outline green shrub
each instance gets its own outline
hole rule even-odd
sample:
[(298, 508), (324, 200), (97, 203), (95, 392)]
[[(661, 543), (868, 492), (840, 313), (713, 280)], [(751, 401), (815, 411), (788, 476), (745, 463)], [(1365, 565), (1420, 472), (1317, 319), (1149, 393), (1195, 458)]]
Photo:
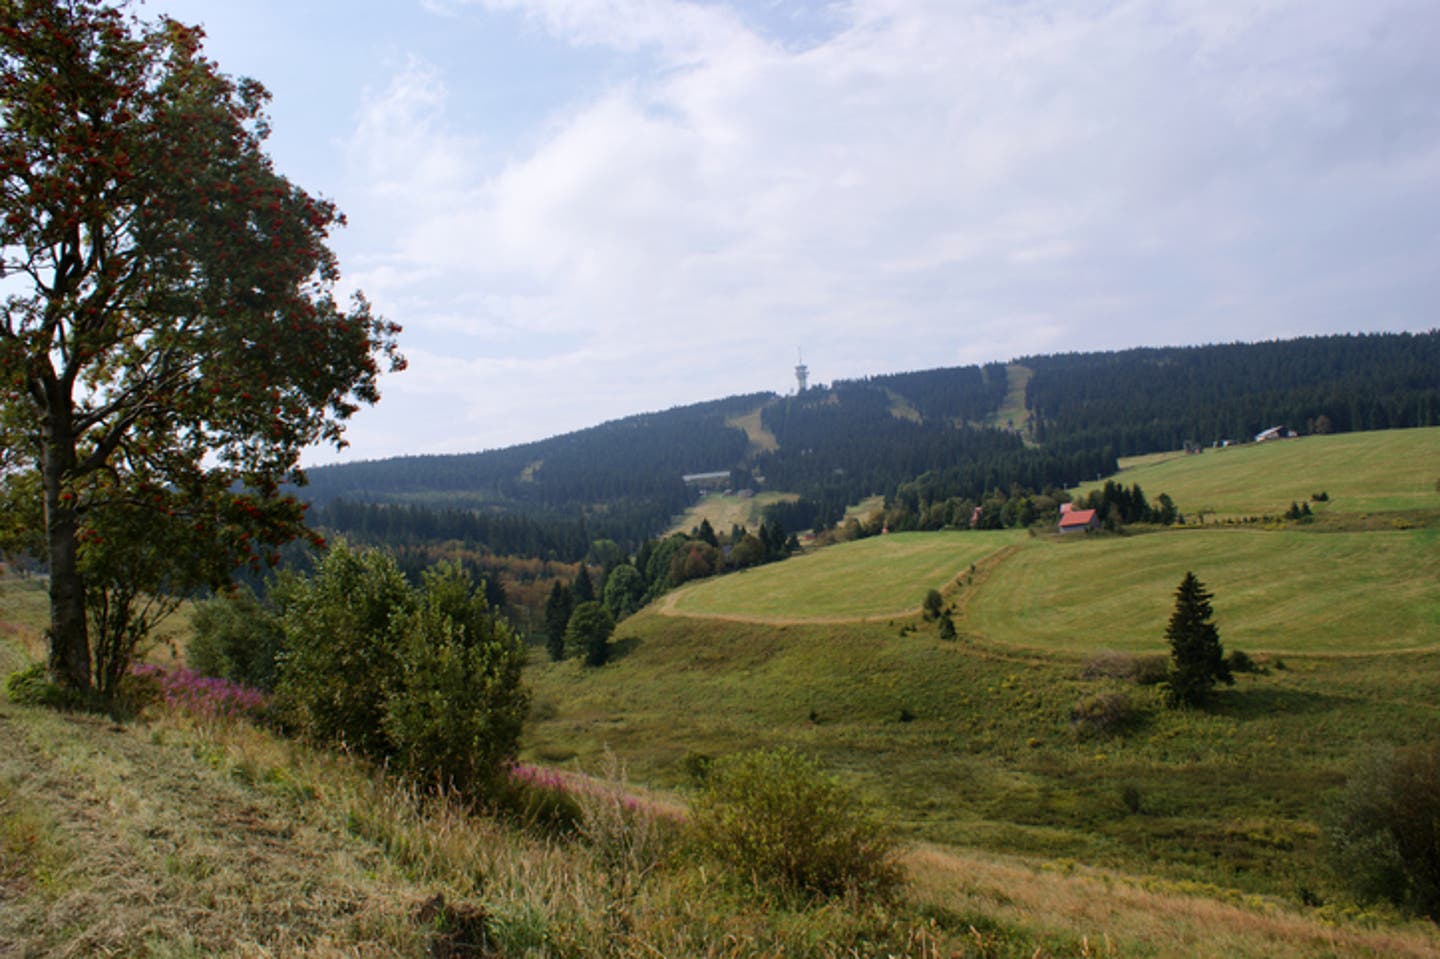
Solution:
[(1071, 712), (1071, 723), (1076, 735), (1082, 738), (1118, 735), (1139, 724), (1144, 714), (1135, 704), (1127, 693), (1116, 691), (1108, 691), (1084, 697), (1077, 701)]
[(483, 593), (459, 567), (446, 564), (425, 572), (421, 601), (417, 609), (400, 615), (393, 625), (398, 639), (399, 669), (387, 686), (382, 724), (402, 772), (416, 780), (475, 796), (493, 793), (497, 776), (514, 755), (529, 696), (519, 680), (525, 648), (507, 625), (491, 616)]
[(379, 551), (354, 551), (342, 542), (331, 546), (312, 578), (283, 577), (276, 586), (284, 612), (281, 617), (285, 648), (278, 670), (275, 705), (281, 716), (305, 737), (317, 742), (341, 744), (373, 758), (387, 757), (394, 751), (383, 726), (386, 696), (394, 677), (400, 672), (399, 647), (395, 621), (414, 607), (414, 594), (392, 557)]
[(1267, 671), (1262, 665), (1258, 663), (1248, 654), (1242, 650), (1234, 649), (1226, 657), (1227, 666), (1232, 674), (1260, 674)]
[(275, 706), (285, 720), (312, 741), (342, 745), (374, 759), (384, 760), (409, 778), (431, 787), (456, 789), (469, 799), (491, 798), (514, 751), (529, 699), (519, 679), (525, 648), (506, 624), (491, 614), (483, 594), (460, 568), (446, 564), (425, 572), (421, 589), (411, 589), (391, 556), (375, 551), (353, 551), (341, 543), (331, 548), (313, 578), (284, 578), (276, 587), (285, 647), (279, 666)]
[(248, 587), (242, 586), (233, 592), (219, 594), (197, 605), (191, 619), (192, 637), (186, 649), (186, 664), (196, 672), (206, 676), (228, 679), (246, 686), (269, 691), (275, 687), (278, 660), (283, 646), (283, 632), (278, 615), (263, 604)]
[(586, 666), (597, 667), (602, 665), (608, 660), (610, 650), (609, 641), (615, 626), (614, 616), (599, 602), (589, 601), (580, 603), (574, 608), (565, 631), (565, 646), (567, 655), (582, 656)]
[(939, 638), (948, 641), (954, 641), (957, 637), (957, 632), (952, 617), (948, 611), (942, 611), (938, 618), (939, 630)]
[(1082, 674), (1085, 679), (1109, 678), (1135, 683), (1139, 685), (1155, 685), (1165, 681), (1169, 673), (1169, 658), (1160, 654), (1140, 655), (1110, 650), (1101, 650), (1089, 657), (1083, 666)]
[(1350, 771), (1345, 788), (1332, 810), (1326, 833), (1330, 857), (1335, 872), (1361, 900), (1385, 900), (1436, 920), (1440, 918), (1440, 742), (1406, 749), (1377, 751), (1365, 757)]
[(23, 669), (10, 673), (5, 680), (5, 693), (12, 702), (23, 705), (38, 705), (53, 708), (63, 708), (66, 704), (66, 696), (64, 690), (50, 680), (44, 664), (37, 662)]
[(716, 761), (707, 777), (705, 789), (693, 805), (689, 827), (693, 840), (702, 853), (762, 886), (822, 897), (850, 894), (886, 897), (897, 891), (902, 879), (893, 835), (867, 806), (810, 760), (790, 748), (740, 754)]

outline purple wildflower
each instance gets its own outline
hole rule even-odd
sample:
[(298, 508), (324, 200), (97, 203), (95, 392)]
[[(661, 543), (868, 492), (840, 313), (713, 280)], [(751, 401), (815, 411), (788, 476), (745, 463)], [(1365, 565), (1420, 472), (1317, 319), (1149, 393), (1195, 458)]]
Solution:
[(201, 718), (262, 718), (269, 704), (267, 696), (260, 691), (226, 679), (204, 676), (183, 667), (167, 670), (153, 664), (139, 662), (130, 669), (133, 676), (155, 682), (161, 699), (167, 708), (185, 712)]

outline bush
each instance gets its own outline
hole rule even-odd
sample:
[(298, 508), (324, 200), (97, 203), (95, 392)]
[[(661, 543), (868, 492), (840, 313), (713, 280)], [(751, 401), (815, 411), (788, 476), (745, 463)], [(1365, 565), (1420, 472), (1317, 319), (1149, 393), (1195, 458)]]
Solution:
[(598, 602), (591, 601), (578, 604), (572, 613), (565, 631), (565, 647), (567, 655), (580, 655), (588, 667), (599, 667), (608, 660), (610, 651), (609, 640), (615, 626), (614, 618), (608, 610)]
[(1351, 770), (1344, 790), (1332, 810), (1326, 834), (1331, 862), (1338, 876), (1364, 901), (1385, 900), (1436, 920), (1440, 918), (1440, 742), (1401, 750), (1376, 752), (1364, 758)]
[(192, 636), (186, 650), (186, 661), (190, 669), (205, 676), (221, 678), (261, 690), (273, 690), (276, 681), (277, 665), (283, 645), (283, 633), (278, 616), (264, 605), (248, 587), (242, 586), (233, 592), (220, 594), (197, 605), (191, 620)]
[(826, 897), (849, 893), (885, 898), (897, 891), (902, 880), (893, 836), (868, 807), (810, 760), (790, 748), (736, 755), (717, 761), (710, 770), (704, 790), (694, 804), (690, 821), (691, 836), (702, 853), (751, 878), (758, 885), (801, 894)]
[(413, 779), (473, 796), (494, 793), (497, 776), (514, 755), (529, 696), (519, 681), (525, 647), (504, 623), (491, 618), (484, 595), (460, 568), (448, 564), (426, 571), (419, 608), (400, 616), (395, 623), (401, 667), (388, 684), (382, 724), (402, 771)]
[(942, 611), (938, 618), (939, 626), (939, 638), (946, 641), (954, 641), (957, 637), (957, 632), (952, 617), (948, 611)]
[(23, 705), (35, 705), (53, 708), (64, 708), (68, 705), (65, 691), (50, 680), (44, 664), (37, 662), (26, 668), (10, 673), (5, 680), (5, 693), (12, 702)]
[(311, 741), (341, 744), (373, 758), (388, 757), (394, 749), (383, 727), (386, 695), (400, 667), (395, 620), (413, 609), (414, 594), (392, 557), (379, 551), (358, 551), (338, 542), (330, 547), (312, 578), (281, 577), (274, 590), (284, 611), (281, 618), (285, 647), (278, 671), (275, 705), (284, 719)]
[(1169, 672), (1169, 659), (1162, 654), (1140, 655), (1108, 650), (1103, 650), (1094, 654), (1086, 661), (1082, 670), (1083, 677), (1087, 679), (1115, 679), (1143, 685), (1156, 685), (1166, 680)]
[(1088, 696), (1077, 701), (1071, 712), (1071, 725), (1076, 734), (1082, 738), (1117, 735), (1137, 725), (1143, 717), (1143, 711), (1135, 706), (1129, 695), (1123, 692), (1113, 691)]
[(498, 787), (502, 770), (513, 756), (529, 699), (519, 680), (524, 647), (505, 623), (491, 615), (482, 592), (459, 568), (447, 564), (425, 572), (421, 590), (412, 590), (388, 554), (353, 551), (341, 544), (331, 548), (313, 579), (286, 578), (277, 587), (286, 649), (280, 663), (275, 706), (286, 720), (312, 741), (344, 745), (373, 759), (389, 761), (410, 778), (436, 788), (455, 788), (471, 799), (489, 795)]
[(1226, 658), (1227, 666), (1232, 674), (1258, 674), (1266, 672), (1265, 668), (1243, 651), (1237, 649), (1231, 651)]
[(932, 588), (927, 591), (922, 604), (922, 612), (925, 620), (932, 620), (939, 617), (943, 608), (943, 597), (939, 591)]

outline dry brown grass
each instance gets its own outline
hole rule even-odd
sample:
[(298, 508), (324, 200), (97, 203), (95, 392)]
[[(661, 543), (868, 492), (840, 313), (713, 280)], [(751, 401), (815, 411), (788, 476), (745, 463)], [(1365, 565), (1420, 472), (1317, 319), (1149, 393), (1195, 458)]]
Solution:
[(750, 442), (749, 453), (765, 452), (773, 452), (779, 448), (779, 443), (773, 433), (764, 427), (762, 420), (762, 407), (758, 407), (745, 415), (731, 417), (725, 421), (727, 426), (742, 429), (746, 434)]
[(1081, 866), (1041, 863), (921, 845), (907, 859), (914, 899), (960, 913), (980, 913), (1002, 922), (1028, 927), (1041, 937), (1083, 939), (1093, 946), (1105, 942), (1119, 956), (1214, 956), (1276, 959), (1329, 956), (1416, 958), (1440, 956), (1440, 939), (1433, 924), (1420, 922), (1380, 928), (1340, 927), (1312, 912), (1300, 913), (1272, 899), (1231, 896), (1234, 902), (1136, 877)]

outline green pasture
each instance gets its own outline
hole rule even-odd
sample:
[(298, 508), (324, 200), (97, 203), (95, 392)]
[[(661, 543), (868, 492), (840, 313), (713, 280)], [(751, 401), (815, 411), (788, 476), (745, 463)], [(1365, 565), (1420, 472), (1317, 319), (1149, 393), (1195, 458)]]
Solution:
[[(1126, 485), (1139, 483), (1152, 501), (1162, 492), (1168, 493), (1187, 517), (1203, 512), (1225, 516), (1280, 515), (1294, 502), (1307, 501), (1315, 492), (1329, 493), (1329, 503), (1310, 503), (1319, 516), (1329, 513), (1357, 514), (1440, 509), (1440, 427), (1305, 437), (1203, 451), (1200, 455), (1159, 454), (1122, 461), (1122, 470), (1113, 479)], [(1090, 482), (1076, 491), (1080, 496), (1102, 484)]]
[[(1433, 680), (1440, 652), (1366, 657), (1285, 657), (1285, 665), (1262, 675), (1241, 675), (1206, 712), (1163, 709), (1153, 689), (1085, 675), (1084, 656), (1026, 653), (977, 638), (942, 642), (933, 624), (872, 622), (784, 624), (670, 618), (649, 609), (619, 624), (615, 661), (598, 670), (537, 660), (526, 671), (535, 702), (524, 740), (526, 759), (596, 768), (608, 749), (627, 764), (636, 782), (686, 788), (702, 758), (758, 746), (791, 745), (815, 757), (885, 807), (887, 817), (911, 836), (969, 847), (1114, 868), (1293, 899), (1301, 887), (1328, 898), (1332, 881), (1323, 868), (1320, 822), (1350, 763), (1377, 742), (1406, 743), (1440, 735)], [(1127, 695), (1139, 713), (1135, 724), (1116, 736), (1078, 735), (1069, 718), (1076, 703), (1098, 694)], [(1126, 787), (1137, 797), (1134, 811), (1121, 800)]]
[(666, 600), (669, 610), (683, 615), (781, 621), (804, 619), (834, 620), (907, 615), (917, 611), (928, 589), (941, 588), (961, 573), (1002, 547), (1025, 539), (1024, 533), (1008, 532), (900, 533), (874, 537), (825, 548), (775, 564), (706, 580), (685, 587)]
[(1193, 571), (1215, 595), (1216, 620), (1226, 647), (1255, 651), (1323, 653), (1396, 651), (1440, 646), (1440, 531), (1429, 529), (1357, 533), (1241, 528), (1176, 530), (1136, 536), (1036, 539), (1003, 561), (966, 605), (963, 626), (999, 643), (1068, 651), (1107, 649), (1164, 651), (1163, 631), (1173, 604), (1173, 592), (1186, 571)]

